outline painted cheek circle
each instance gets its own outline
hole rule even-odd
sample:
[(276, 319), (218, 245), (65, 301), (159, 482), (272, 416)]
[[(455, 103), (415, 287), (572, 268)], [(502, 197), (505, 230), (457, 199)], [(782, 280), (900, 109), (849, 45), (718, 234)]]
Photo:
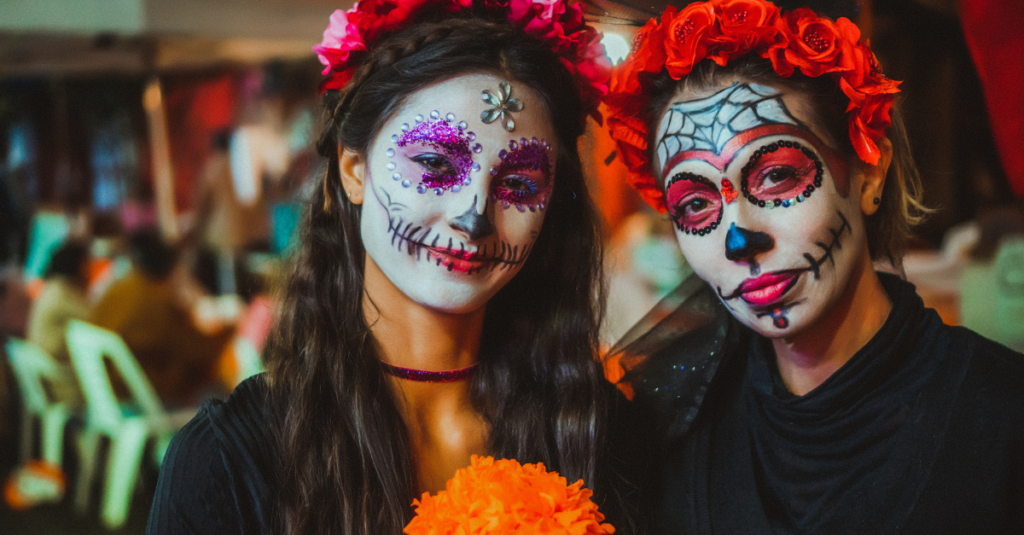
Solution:
[(687, 234), (702, 236), (716, 229), (721, 222), (723, 211), (722, 199), (715, 185), (707, 178), (691, 173), (685, 172), (674, 175), (667, 185), (666, 195), (672, 218), (677, 228)]
[(812, 150), (794, 141), (780, 140), (766, 145), (756, 150), (742, 170), (741, 193), (750, 203), (764, 208), (790, 207), (802, 202), (812, 194), (814, 190), (822, 186), (823, 166), (820, 160)]
[[(495, 179), (492, 184), (491, 198), (501, 202), (506, 209), (513, 205), (521, 212), (534, 211), (538, 208), (544, 211), (552, 182), (549, 154), (550, 148), (546, 141), (539, 141), (535, 138), (528, 140), (522, 137), (518, 142), (514, 140), (509, 142), (509, 150), (502, 149), (498, 154), (502, 161), (499, 165), (491, 169), (491, 174)], [(530, 176), (509, 176), (514, 174), (525, 172), (539, 172), (544, 183), (539, 184)]]
[[(440, 152), (451, 163), (451, 172), (443, 174), (424, 170), (417, 190), (422, 194), (428, 189), (433, 189), (439, 195), (446, 190), (459, 191), (461, 187), (470, 183), (469, 172), (474, 169), (470, 144), (476, 138), (472, 132), (465, 132), (465, 123), (452, 124), (454, 117), (450, 113), (446, 120), (435, 119), (433, 112), (429, 121), (419, 122), (421, 116), (417, 116), (418, 124), (410, 128), (405, 123), (402, 127), (403, 135), (395, 137), (395, 143), (402, 148), (410, 145), (421, 144), (428, 146)], [(389, 170), (394, 165), (389, 162)]]

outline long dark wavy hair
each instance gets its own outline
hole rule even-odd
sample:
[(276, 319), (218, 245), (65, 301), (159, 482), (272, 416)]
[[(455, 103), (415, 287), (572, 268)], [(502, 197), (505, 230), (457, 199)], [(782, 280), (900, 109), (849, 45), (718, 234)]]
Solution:
[(505, 24), (470, 18), (421, 22), (374, 47), (345, 90), (325, 95), (325, 123), (317, 149), (328, 159), (326, 174), (306, 205), (301, 248), (285, 289), (279, 318), (266, 351), (271, 419), (280, 454), (277, 515), (280, 529), (292, 534), (398, 534), (411, 517), (417, 485), (406, 431), (384, 373), (363, 309), (365, 250), (359, 234), (361, 207), (348, 201), (339, 180), (337, 155), (339, 146), (365, 154), (382, 126), (411, 94), (431, 84), (466, 73), (490, 73), (514, 83), (527, 84), (541, 96), (558, 137), (557, 176), (544, 223), (531, 254), (519, 273), (487, 303), (477, 372), (470, 381), (474, 405), (490, 425), (489, 454), (543, 464), (573, 481), (582, 478), (593, 489), (606, 409), (603, 380), (595, 355), (602, 300), (600, 235), (595, 210), (587, 195), (576, 145), (582, 130), (580, 97), (571, 75), (545, 44)]

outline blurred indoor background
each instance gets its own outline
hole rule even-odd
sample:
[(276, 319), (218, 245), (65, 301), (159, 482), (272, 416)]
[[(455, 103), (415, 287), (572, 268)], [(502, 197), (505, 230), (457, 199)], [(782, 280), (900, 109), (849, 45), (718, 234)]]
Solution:
[[(273, 317), (273, 288), (287, 268), (304, 196), (324, 169), (311, 144), (319, 126), (318, 87), (322, 67), (309, 47), (319, 42), (331, 11), (352, 4), (325, 0), (0, 0), (0, 335), (0, 480), (4, 485), (0, 530), (3, 534), (142, 533), (165, 442), (205, 398), (226, 396), (239, 381), (260, 370), (259, 356)], [(1015, 0), (814, 0), (776, 2), (787, 8), (808, 4), (835, 17), (848, 16), (861, 26), (891, 79), (904, 80), (900, 97), (929, 206), (936, 210), (919, 231), (902, 269), (947, 323), (963, 325), (1024, 351), (1024, 62), (1024, 8)], [(604, 216), (610, 295), (604, 342), (610, 345), (688, 274), (667, 220), (647, 208), (626, 184), (612, 141), (595, 123), (580, 144), (593, 195)], [(613, 59), (627, 53), (637, 24), (664, 9), (664, 0), (584, 0), (586, 12), (598, 20)], [(139, 439), (133, 425), (147, 429)]]

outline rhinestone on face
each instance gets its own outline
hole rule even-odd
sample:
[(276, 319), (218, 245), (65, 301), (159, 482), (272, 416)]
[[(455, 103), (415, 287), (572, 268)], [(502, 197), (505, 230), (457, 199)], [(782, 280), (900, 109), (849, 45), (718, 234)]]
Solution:
[(509, 147), (512, 151), (513, 150), (517, 149), (519, 145), (518, 144), (516, 141), (513, 140), (509, 142)]
[(463, 130), (465, 130), (468, 126), (468, 124), (464, 121), (460, 121), (457, 126), (460, 131)]
[(395, 133), (391, 137), (392, 144), (393, 143), (397, 143), (399, 138), (398, 137)]
[(475, 133), (473, 132), (468, 132), (467, 135), (467, 139), (470, 141), (475, 141), (476, 137)]
[(406, 180), (403, 180), (401, 183), (402, 187), (405, 188), (409, 188), (411, 185), (410, 181)]
[(386, 152), (387, 156), (390, 157), (394, 157), (395, 153), (394, 149), (392, 148), (388, 148)]
[(387, 169), (392, 171), (395, 170), (396, 166), (397, 165), (393, 162), (388, 162), (386, 165)]
[(401, 180), (402, 176), (401, 173), (400, 173), (397, 172), (392, 175), (393, 180), (397, 181)]
[(434, 191), (435, 195), (440, 196), (444, 195), (443, 194), (443, 189), (439, 188), (435, 188)]
[(408, 131), (411, 128), (409, 124), (407, 123), (403, 123), (401, 126), (401, 130), (404, 132)]
[(440, 118), (440, 113), (436, 110), (432, 110), (429, 115), (431, 119), (435, 119), (435, 120)]
[(451, 191), (454, 193), (459, 193), (457, 192), (461, 191), (461, 185), (457, 184), (451, 187)]
[(416, 123), (422, 123), (424, 120), (424, 116), (421, 114), (417, 114), (414, 119)]
[(468, 186), (471, 184), (472, 180), (470, 177), (467, 177), (463, 180), (462, 185), (464, 186)]
[(426, 188), (424, 185), (420, 184), (421, 185), (418, 185), (416, 189), (418, 193), (422, 194), (426, 192)]
[(474, 162), (472, 165), (472, 171), (477, 172), (481, 169), (481, 166), (479, 164), (479, 163)]
[(505, 149), (501, 149), (498, 154), (498, 155), (500, 159), (504, 159), (507, 157), (508, 153)]
[(445, 117), (447, 122), (454, 122), (456, 117), (455, 116), (453, 113), (449, 112)]
[(498, 168), (494, 167), (493, 166), (490, 170), (491, 177), (492, 176), (496, 176), (498, 173)]
[(482, 145), (478, 143), (477, 143), (472, 146), (472, 151), (475, 153), (481, 153), (483, 149)]

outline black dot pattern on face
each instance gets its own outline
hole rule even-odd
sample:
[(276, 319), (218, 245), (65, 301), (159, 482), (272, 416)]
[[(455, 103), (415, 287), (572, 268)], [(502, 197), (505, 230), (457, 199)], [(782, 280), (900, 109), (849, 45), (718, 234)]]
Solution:
[[(759, 207), (772, 209), (779, 207), (788, 208), (802, 202), (811, 196), (814, 191), (822, 186), (823, 164), (814, 152), (794, 141), (780, 140), (758, 148), (751, 156), (748, 162), (741, 170), (741, 194), (752, 204)], [(781, 148), (798, 149), (815, 164), (815, 176), (812, 183), (807, 185), (805, 189), (798, 196), (788, 199), (762, 200), (750, 193), (748, 177), (762, 157), (767, 154), (775, 152)]]
[[(716, 220), (708, 225), (703, 227), (691, 227), (683, 225), (678, 217), (674, 217), (673, 221), (678, 229), (688, 235), (703, 236), (718, 228), (721, 222), (724, 210), (719, 206), (718, 214)], [(666, 191), (671, 185), (680, 180), (687, 180), (704, 184), (717, 191), (717, 189), (710, 180), (702, 176), (687, 172), (684, 172), (675, 174), (672, 178), (666, 185)]]

